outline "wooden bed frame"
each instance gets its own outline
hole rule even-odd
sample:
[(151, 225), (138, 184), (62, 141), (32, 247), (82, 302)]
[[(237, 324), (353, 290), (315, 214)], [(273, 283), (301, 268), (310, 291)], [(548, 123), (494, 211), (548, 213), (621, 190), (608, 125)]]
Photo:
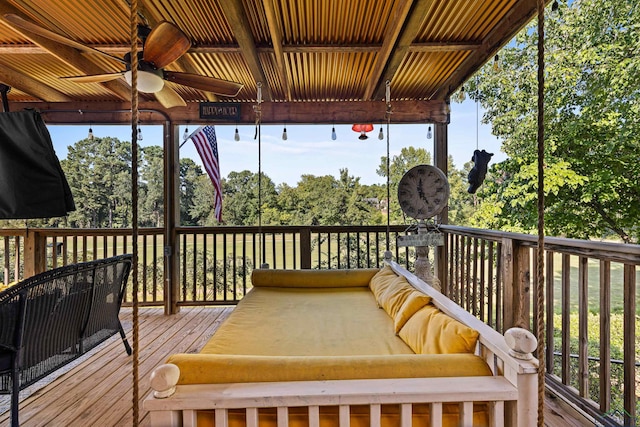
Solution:
[(503, 336), (467, 312), (395, 262), (387, 262), (395, 272), (406, 277), (413, 286), (432, 297), (432, 301), (440, 310), (479, 332), (479, 338), (476, 353), (486, 361), (494, 375), (483, 377), (424, 378), (315, 381), (178, 385), (179, 367), (169, 364), (161, 365), (151, 373), (151, 386), (154, 391), (144, 400), (144, 408), (150, 412), (151, 426), (197, 426), (197, 411), (215, 410), (215, 427), (229, 427), (229, 409), (245, 409), (247, 427), (258, 427), (258, 409), (275, 407), (278, 427), (287, 427), (289, 408), (308, 407), (308, 427), (320, 427), (319, 407), (337, 405), (340, 427), (349, 426), (350, 405), (367, 405), (370, 409), (370, 426), (381, 426), (381, 405), (399, 405), (401, 427), (412, 427), (412, 404), (428, 404), (430, 409), (430, 426), (442, 426), (443, 403), (458, 403), (460, 410), (460, 426), (473, 426), (473, 402), (488, 402), (490, 426), (535, 426), (537, 422), (538, 395), (537, 386), (538, 361), (530, 354), (537, 346), (537, 340), (531, 332), (518, 328), (512, 328)]

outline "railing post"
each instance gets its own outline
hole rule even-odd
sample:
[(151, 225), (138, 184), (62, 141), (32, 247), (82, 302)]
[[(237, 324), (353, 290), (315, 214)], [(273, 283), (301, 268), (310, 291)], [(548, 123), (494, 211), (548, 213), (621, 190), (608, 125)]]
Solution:
[(165, 190), (164, 199), (165, 203), (164, 222), (164, 270), (165, 274), (164, 295), (165, 314), (177, 314), (180, 309), (178, 305), (179, 298), (180, 258), (179, 242), (176, 228), (180, 223), (179, 188), (180, 167), (179, 162), (179, 146), (176, 142), (180, 140), (179, 127), (169, 122), (165, 122), (163, 129), (164, 141), (164, 184)]
[(300, 229), (300, 264), (302, 269), (311, 269), (311, 229), (308, 227), (304, 227)]
[[(434, 154), (435, 166), (444, 172), (448, 177), (448, 123), (435, 123)], [(440, 280), (441, 292), (448, 296), (449, 287), (448, 266), (448, 236), (445, 234), (444, 245), (434, 247), (434, 252), (435, 276)], [(442, 224), (448, 224), (448, 206), (442, 210), (438, 216), (438, 221)]]
[(509, 238), (503, 238), (502, 243), (502, 271), (504, 295), (503, 302), (503, 313), (504, 317), (503, 328), (506, 330), (512, 327), (519, 327), (530, 330), (530, 257), (528, 248)]
[(45, 272), (46, 267), (46, 251), (45, 249), (46, 237), (42, 235), (39, 231), (28, 229), (24, 241), (24, 277), (27, 278), (39, 273)]

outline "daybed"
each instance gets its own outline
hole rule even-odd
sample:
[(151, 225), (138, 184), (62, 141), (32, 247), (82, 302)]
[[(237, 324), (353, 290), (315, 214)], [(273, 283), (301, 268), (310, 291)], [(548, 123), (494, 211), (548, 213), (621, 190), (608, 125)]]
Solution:
[(395, 263), (391, 262), (382, 269), (338, 270), (255, 270), (252, 275), (252, 288), (199, 354), (174, 354), (151, 374), (151, 386), (155, 391), (146, 398), (143, 406), (150, 412), (152, 426), (303, 426), (434, 426), (535, 425), (537, 414), (537, 362), (530, 354), (537, 344), (533, 335), (523, 330), (510, 330), (504, 337), (464, 311), (441, 294)]

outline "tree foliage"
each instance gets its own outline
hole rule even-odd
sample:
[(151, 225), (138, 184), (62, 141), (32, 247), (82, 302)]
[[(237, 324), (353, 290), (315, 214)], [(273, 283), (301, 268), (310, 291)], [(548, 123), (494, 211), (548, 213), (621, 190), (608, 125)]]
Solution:
[[(373, 225), (386, 223), (387, 184), (364, 185), (344, 167), (338, 177), (303, 174), (295, 187), (285, 184), (276, 185), (265, 173), (261, 176), (248, 170), (230, 173), (222, 180), (224, 225), (273, 225)], [(107, 228), (131, 227), (131, 143), (107, 137), (81, 140), (68, 148), (68, 157), (61, 162), (76, 202), (77, 210), (66, 217), (47, 220), (30, 220), (30, 226), (51, 226)], [(180, 225), (219, 226), (214, 214), (215, 190), (208, 176), (192, 159), (184, 158), (180, 160), (179, 179), (180, 203)], [(164, 153), (160, 146), (147, 146), (140, 149), (138, 195), (139, 204), (138, 219), (141, 227), (161, 227), (164, 221)], [(391, 159), (390, 193), (393, 207), (398, 183), (403, 174), (414, 165), (430, 163), (431, 155), (423, 148), (406, 147)], [(450, 158), (450, 179), (453, 190), (450, 205), (454, 220), (464, 222), (470, 206), (468, 194), (456, 194), (465, 186), (463, 172), (455, 170)], [(392, 212), (391, 224), (405, 223), (414, 221), (403, 217), (395, 201), (396, 212)], [(386, 158), (382, 157), (378, 173), (386, 177)], [(3, 222), (6, 226), (21, 227), (25, 224), (19, 221)]]
[[(640, 122), (640, 8), (635, 0), (574, 0), (570, 5), (562, 4), (557, 12), (547, 11), (545, 53), (545, 177), (546, 233), (578, 238), (600, 237), (614, 235), (626, 242), (639, 240), (640, 202), (640, 165), (638, 161)], [(493, 124), (493, 133), (503, 140), (503, 149), (510, 158), (494, 167), (479, 194), (483, 202), (473, 218), (473, 223), (482, 227), (530, 232), (536, 228), (537, 154), (536, 148), (537, 114), (536, 102), (537, 86), (537, 31), (534, 23), (516, 37), (515, 41), (501, 51), (499, 69), (489, 66), (480, 71), (477, 81), (470, 81), (468, 91), (487, 111), (482, 121)]]

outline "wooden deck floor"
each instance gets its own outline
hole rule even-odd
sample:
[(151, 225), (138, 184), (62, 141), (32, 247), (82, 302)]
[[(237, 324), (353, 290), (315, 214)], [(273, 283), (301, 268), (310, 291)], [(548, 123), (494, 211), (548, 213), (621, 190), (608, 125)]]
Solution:
[[(37, 426), (131, 426), (133, 421), (132, 404), (132, 358), (126, 355), (120, 336), (115, 336), (105, 343), (93, 354), (84, 361), (20, 403), (20, 419), (22, 427)], [(149, 392), (149, 373), (166, 359), (168, 355), (177, 352), (197, 352), (209, 339), (218, 326), (231, 312), (233, 308), (201, 308), (183, 308), (178, 315), (164, 316), (162, 309), (140, 309), (140, 363), (139, 367), (140, 389), (140, 426), (149, 426), (149, 415), (143, 411), (141, 402)], [(554, 400), (546, 398), (545, 423), (548, 427), (563, 426), (588, 426), (587, 422), (574, 419)], [(122, 309), (121, 316), (123, 325), (131, 343), (132, 309)], [(9, 411), (0, 414), (0, 427), (9, 426)]]

